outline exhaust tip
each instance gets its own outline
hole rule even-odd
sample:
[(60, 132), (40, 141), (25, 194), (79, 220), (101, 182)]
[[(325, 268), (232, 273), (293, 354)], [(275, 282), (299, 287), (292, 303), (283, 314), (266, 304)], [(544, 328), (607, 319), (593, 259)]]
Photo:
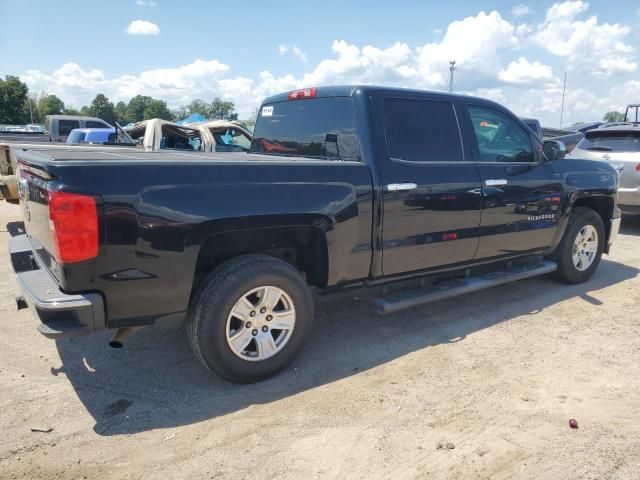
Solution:
[(116, 349), (120, 349), (123, 347), (123, 343), (121, 341), (117, 340), (112, 340), (107, 344), (112, 348)]

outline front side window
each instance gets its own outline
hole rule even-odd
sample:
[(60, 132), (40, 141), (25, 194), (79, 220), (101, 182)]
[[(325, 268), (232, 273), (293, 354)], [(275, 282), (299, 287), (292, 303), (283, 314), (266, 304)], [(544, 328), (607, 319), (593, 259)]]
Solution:
[(535, 162), (531, 138), (531, 134), (512, 118), (502, 112), (487, 107), (469, 106), (468, 110), (477, 142), (476, 159), (481, 162)]
[(75, 120), (59, 120), (58, 127), (59, 135), (64, 136), (69, 135), (71, 131), (80, 127), (79, 122)]
[(463, 161), (463, 153), (458, 124), (452, 102), (405, 98), (388, 98), (384, 100), (383, 108), (388, 152), (391, 158), (414, 162), (454, 162)]

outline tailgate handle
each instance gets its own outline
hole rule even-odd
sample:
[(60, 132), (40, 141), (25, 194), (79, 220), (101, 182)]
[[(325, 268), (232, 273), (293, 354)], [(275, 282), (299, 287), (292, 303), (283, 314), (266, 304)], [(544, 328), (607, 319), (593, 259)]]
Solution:
[(508, 184), (508, 180), (506, 179), (488, 179), (484, 182), (487, 187), (503, 186)]
[(414, 190), (417, 188), (417, 184), (413, 183), (395, 183), (393, 184), (388, 184), (387, 186), (387, 190), (391, 192), (392, 191), (407, 191)]

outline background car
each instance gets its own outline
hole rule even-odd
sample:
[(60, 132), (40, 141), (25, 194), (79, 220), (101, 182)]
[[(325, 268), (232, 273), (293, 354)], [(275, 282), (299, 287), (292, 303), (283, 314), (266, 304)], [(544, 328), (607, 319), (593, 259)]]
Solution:
[(115, 128), (79, 128), (73, 130), (70, 132), (66, 142), (68, 144), (100, 144), (110, 142), (115, 142), (116, 138), (116, 132)]
[(576, 158), (602, 161), (610, 164), (619, 171), (619, 179), (618, 202), (620, 209), (627, 214), (640, 214), (640, 125), (633, 123), (617, 123), (613, 124), (606, 124), (599, 128), (585, 132), (585, 138), (581, 140), (567, 158)]

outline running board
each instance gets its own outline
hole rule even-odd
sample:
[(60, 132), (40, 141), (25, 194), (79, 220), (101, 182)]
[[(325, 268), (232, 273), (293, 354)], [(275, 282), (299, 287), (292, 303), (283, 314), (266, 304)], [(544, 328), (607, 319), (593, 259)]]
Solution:
[(463, 294), (475, 292), (487, 288), (537, 276), (557, 271), (557, 265), (554, 261), (547, 260), (531, 265), (518, 266), (478, 276), (446, 281), (425, 289), (416, 289), (400, 291), (392, 293), (383, 298), (378, 298), (373, 300), (377, 314), (387, 314)]

